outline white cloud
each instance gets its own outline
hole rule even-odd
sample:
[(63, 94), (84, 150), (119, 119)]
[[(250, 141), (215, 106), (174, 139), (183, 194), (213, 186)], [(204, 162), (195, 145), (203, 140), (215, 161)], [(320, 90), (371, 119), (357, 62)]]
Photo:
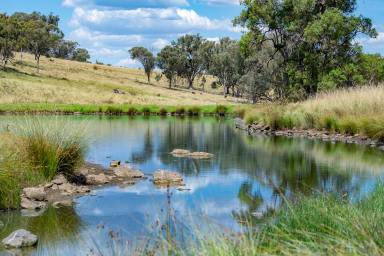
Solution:
[(165, 47), (165, 46), (170, 44), (171, 43), (167, 40), (160, 38), (156, 39), (152, 44), (152, 47), (156, 49), (156, 50), (160, 50)]
[(206, 0), (203, 2), (209, 3), (207, 4), (220, 5), (240, 5), (240, 0)]
[(378, 32), (378, 36), (375, 38), (371, 38), (366, 41), (366, 43), (371, 44), (377, 45), (380, 44), (384, 44), (384, 32)]
[(133, 0), (64, 0), (62, 5), (69, 7), (88, 7), (121, 8), (134, 8), (138, 6), (145, 7), (143, 6), (150, 7), (158, 7), (181, 6), (187, 6), (189, 5), (187, 0), (139, 0), (141, 1)]
[(124, 58), (126, 59), (122, 59), (118, 61), (115, 65), (117, 66), (124, 67), (130, 67), (132, 68), (140, 66), (140, 65), (137, 61), (133, 60), (130, 58)]

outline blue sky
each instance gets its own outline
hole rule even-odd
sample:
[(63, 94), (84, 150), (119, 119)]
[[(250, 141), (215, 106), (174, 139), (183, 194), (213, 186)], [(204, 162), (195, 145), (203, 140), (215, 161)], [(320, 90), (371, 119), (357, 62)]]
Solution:
[[(52, 12), (60, 16), (61, 20), (60, 25), (65, 34), (67, 39), (74, 40), (80, 43), (81, 47), (87, 48), (91, 53), (93, 61), (97, 60), (119, 66), (137, 66), (137, 63), (130, 60), (128, 51), (132, 46), (143, 45), (155, 52), (181, 35), (188, 33), (199, 33), (208, 38), (214, 40), (220, 37), (227, 36), (236, 39), (241, 36), (241, 29), (232, 27), (231, 20), (240, 13), (241, 7), (236, 0), (100, 0), (0, 0), (0, 12), (12, 13), (16, 11), (30, 12), (35, 10), (46, 14)], [(360, 38), (359, 40), (363, 45), (366, 52), (384, 54), (384, 0), (357, 0), (359, 4), (355, 14), (363, 15), (371, 18), (379, 33), (377, 39)]]

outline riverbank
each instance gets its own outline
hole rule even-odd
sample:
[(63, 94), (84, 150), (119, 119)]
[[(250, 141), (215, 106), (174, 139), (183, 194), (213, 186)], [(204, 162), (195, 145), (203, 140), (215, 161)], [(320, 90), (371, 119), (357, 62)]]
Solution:
[(285, 104), (287, 105), (260, 105), (246, 111), (244, 118), (248, 130), (252, 133), (258, 133), (271, 134), (285, 136), (294, 136), (314, 138), (319, 138), (325, 140), (372, 145), (383, 145), (384, 141), (384, 107), (383, 103), (384, 95), (384, 85), (376, 87), (367, 87), (344, 90), (321, 94), (304, 102)]
[(139, 115), (155, 115), (166, 116), (168, 115), (179, 116), (217, 115), (221, 116), (230, 115), (234, 115), (243, 108), (233, 105), (215, 105), (187, 106), (179, 105), (175, 106), (169, 105), (162, 106), (156, 105), (135, 105), (113, 104), (63, 104), (41, 103), (17, 103), (15, 104), (0, 104), (0, 114), (4, 115), (21, 114), (26, 114), (30, 115), (37, 114), (51, 114), (72, 115), (76, 114), (95, 115), (126, 115), (130, 116)]

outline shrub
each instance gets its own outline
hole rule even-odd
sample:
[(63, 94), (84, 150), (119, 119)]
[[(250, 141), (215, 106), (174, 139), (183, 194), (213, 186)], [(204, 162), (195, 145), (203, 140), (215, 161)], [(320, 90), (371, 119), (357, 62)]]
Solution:
[(201, 110), (199, 107), (195, 106), (194, 107), (190, 107), (187, 112), (188, 115), (191, 116), (198, 116), (200, 114)]
[(138, 109), (137, 109), (134, 107), (129, 107), (128, 111), (127, 112), (128, 115), (135, 115), (139, 112)]
[(186, 111), (184, 107), (177, 107), (175, 111), (173, 112), (177, 115), (184, 115)]
[(163, 116), (167, 115), (168, 111), (164, 108), (161, 108), (159, 111), (159, 115)]
[(142, 113), (145, 115), (150, 115), (151, 113), (151, 111), (149, 107), (143, 107), (142, 109)]
[(215, 113), (220, 116), (225, 116), (228, 111), (228, 107), (227, 107), (223, 105), (217, 105), (215, 109)]

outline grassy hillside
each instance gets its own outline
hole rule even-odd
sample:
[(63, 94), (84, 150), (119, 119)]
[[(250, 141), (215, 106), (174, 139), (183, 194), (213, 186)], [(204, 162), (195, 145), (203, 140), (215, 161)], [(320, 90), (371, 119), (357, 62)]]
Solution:
[[(211, 89), (212, 78), (208, 76), (205, 88), (209, 92), (203, 92), (199, 90), (193, 91), (180, 88), (174, 89), (168, 89), (167, 81), (163, 79), (158, 82), (152, 76), (152, 85), (147, 84), (145, 75), (142, 70), (106, 66), (42, 57), (41, 62), (41, 70), (39, 74), (36, 73), (35, 62), (32, 55), (24, 54), (23, 61), (15, 61), (6, 71), (0, 70), (0, 104), (19, 103), (40, 103), (63, 104), (98, 104), (165, 105), (200, 105), (233, 104), (235, 100), (229, 97), (225, 99), (220, 93), (221, 89), (215, 90)], [(126, 94), (115, 94), (112, 89), (122, 90)], [(196, 81), (196, 88), (200, 88), (200, 81)], [(19, 60), (19, 53), (15, 59)]]

